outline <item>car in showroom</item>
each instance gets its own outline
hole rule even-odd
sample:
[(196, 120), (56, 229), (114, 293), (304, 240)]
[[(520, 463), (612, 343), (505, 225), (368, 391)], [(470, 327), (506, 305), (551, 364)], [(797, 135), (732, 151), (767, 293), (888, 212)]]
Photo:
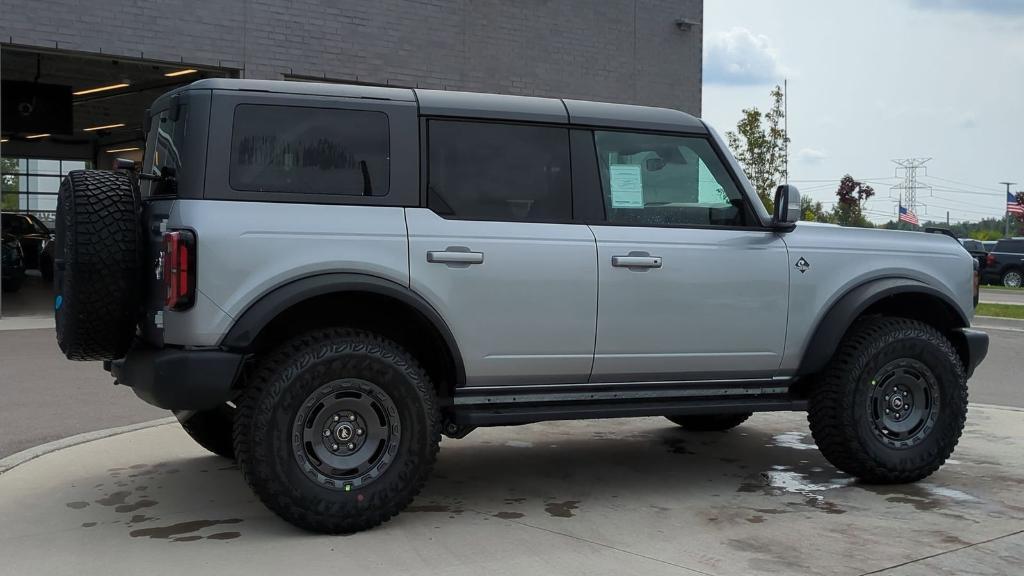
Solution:
[(0, 215), (0, 230), (15, 236), (21, 244), (24, 254), (24, 262), (26, 269), (38, 269), (45, 280), (52, 281), (53, 275), (53, 233), (42, 221), (33, 214), (5, 212)]
[(20, 243), (15, 235), (4, 232), (0, 238), (0, 283), (4, 292), (15, 292), (19, 290), (24, 281), (25, 275), (25, 269), (23, 251)]

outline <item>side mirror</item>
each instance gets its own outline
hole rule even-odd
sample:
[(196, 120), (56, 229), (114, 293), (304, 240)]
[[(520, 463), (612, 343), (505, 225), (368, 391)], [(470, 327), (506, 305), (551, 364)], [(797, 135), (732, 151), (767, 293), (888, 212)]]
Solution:
[(775, 194), (773, 220), (773, 226), (779, 229), (786, 230), (792, 230), (800, 219), (801, 215), (801, 197), (800, 193), (796, 187), (788, 184), (778, 186)]

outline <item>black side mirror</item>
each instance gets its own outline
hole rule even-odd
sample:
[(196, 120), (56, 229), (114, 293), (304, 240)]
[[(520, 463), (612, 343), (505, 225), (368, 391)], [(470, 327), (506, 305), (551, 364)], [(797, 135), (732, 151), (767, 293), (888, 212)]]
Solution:
[(798, 189), (794, 186), (786, 184), (777, 187), (774, 201), (773, 226), (778, 229), (787, 231), (794, 229), (796, 222), (801, 218), (801, 197)]

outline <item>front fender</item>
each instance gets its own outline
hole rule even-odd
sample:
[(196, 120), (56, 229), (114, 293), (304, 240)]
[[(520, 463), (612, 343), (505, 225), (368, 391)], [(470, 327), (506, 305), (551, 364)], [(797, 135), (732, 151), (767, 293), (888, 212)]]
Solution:
[(918, 280), (908, 278), (892, 277), (872, 280), (852, 288), (836, 301), (815, 327), (796, 373), (797, 376), (812, 374), (821, 370), (832, 357), (846, 332), (856, 319), (871, 306), (888, 297), (905, 293), (918, 293), (937, 299), (945, 304), (947, 308), (955, 314), (956, 328), (964, 328), (969, 326), (969, 321), (954, 302), (944, 293)]

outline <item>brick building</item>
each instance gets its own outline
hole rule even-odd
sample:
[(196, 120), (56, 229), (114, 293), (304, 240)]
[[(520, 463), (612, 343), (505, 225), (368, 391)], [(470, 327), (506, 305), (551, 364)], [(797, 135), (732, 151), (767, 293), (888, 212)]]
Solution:
[(221, 76), (249, 78), (311, 80), (562, 97), (665, 106), (700, 114), (703, 0), (169, 0), (161, 2), (98, 0), (0, 0), (0, 100), (4, 100), (0, 152), (6, 159), (5, 209), (50, 210), (60, 173), (83, 164), (106, 167), (115, 156), (140, 156), (143, 113), (149, 102), (169, 88), (204, 77)]

